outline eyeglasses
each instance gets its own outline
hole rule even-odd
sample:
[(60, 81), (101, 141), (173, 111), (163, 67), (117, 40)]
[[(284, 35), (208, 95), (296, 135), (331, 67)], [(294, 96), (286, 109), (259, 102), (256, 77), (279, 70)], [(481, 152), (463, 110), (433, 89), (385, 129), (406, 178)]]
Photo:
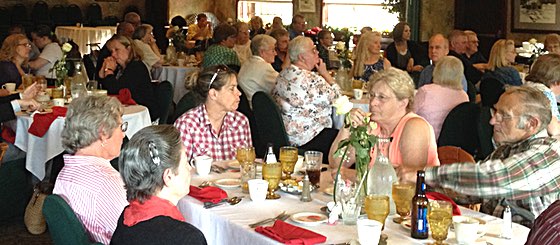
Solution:
[(509, 120), (520, 116), (504, 115), (496, 110), (497, 109), (493, 107), (491, 108), (490, 109), (491, 117), (495, 119), (496, 122), (501, 122), (505, 120)]
[(217, 77), (219, 72), (223, 71), (227, 71), (228, 70), (227, 66), (220, 66), (213, 75), (208, 86), (208, 90), (210, 90), (212, 85)]
[(370, 99), (373, 100), (377, 99), (379, 102), (384, 103), (391, 99), (392, 98), (394, 97), (383, 95), (384, 94), (379, 94), (371, 93), (370, 95)]
[(23, 46), (28, 48), (32, 47), (30, 43), (24, 43), (22, 44), (18, 44), (18, 46)]
[(128, 122), (123, 122), (120, 126), (122, 132), (126, 132), (128, 128)]

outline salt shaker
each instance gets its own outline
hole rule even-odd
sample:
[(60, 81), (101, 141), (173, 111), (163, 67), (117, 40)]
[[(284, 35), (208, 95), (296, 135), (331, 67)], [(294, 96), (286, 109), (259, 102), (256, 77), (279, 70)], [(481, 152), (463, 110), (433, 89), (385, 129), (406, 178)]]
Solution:
[(312, 201), (311, 194), (311, 184), (309, 178), (310, 177), (306, 174), (303, 180), (303, 185), (302, 194), (300, 200), (303, 202), (308, 202)]
[(503, 213), (503, 223), (500, 237), (506, 239), (511, 239), (512, 237), (513, 230), (512, 229), (512, 219), (511, 210), (509, 206), (506, 206), (506, 207)]

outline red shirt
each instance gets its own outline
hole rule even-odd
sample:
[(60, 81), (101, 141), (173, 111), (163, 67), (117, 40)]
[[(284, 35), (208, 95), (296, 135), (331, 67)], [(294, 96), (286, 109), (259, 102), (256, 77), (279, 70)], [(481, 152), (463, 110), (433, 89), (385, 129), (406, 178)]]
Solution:
[(552, 204), (543, 212), (539, 215), (535, 221), (526, 241), (525, 245), (541, 245), (556, 244), (560, 244), (560, 200), (557, 200)]
[(188, 111), (175, 121), (174, 126), (180, 131), (181, 137), (185, 146), (186, 153), (189, 158), (204, 155), (208, 155), (215, 161), (231, 160), (235, 159), (237, 147), (248, 147), (252, 146), (252, 142), (249, 121), (244, 115), (237, 111), (229, 112), (225, 115), (220, 132), (215, 132), (212, 128), (205, 105), (203, 104)]

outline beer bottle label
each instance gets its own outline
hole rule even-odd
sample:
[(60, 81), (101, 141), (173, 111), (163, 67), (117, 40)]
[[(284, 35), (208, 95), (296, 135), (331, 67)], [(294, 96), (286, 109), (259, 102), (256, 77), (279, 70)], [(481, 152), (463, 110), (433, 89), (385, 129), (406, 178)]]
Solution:
[(417, 232), (420, 233), (424, 233), (428, 232), (427, 223), (427, 208), (423, 207), (419, 207), (418, 210), (417, 221), (416, 219), (417, 225)]

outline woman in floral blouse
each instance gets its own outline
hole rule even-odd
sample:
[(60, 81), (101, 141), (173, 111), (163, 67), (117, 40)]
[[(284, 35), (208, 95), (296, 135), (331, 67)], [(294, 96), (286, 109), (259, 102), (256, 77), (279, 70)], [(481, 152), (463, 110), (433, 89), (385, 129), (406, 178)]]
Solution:
[[(330, 145), (338, 132), (336, 129), (332, 129), (332, 106), (334, 100), (340, 96), (340, 88), (329, 74), (323, 61), (319, 58), (317, 49), (310, 38), (300, 36), (295, 38), (289, 43), (288, 52), (292, 64), (287, 68), (283, 70), (279, 74), (276, 85), (272, 93), (273, 96), (280, 109), (288, 136), (290, 144), (297, 146), (302, 149), (310, 149), (322, 151), (327, 157)], [(310, 71), (314, 68), (317, 68), (317, 73)]]

